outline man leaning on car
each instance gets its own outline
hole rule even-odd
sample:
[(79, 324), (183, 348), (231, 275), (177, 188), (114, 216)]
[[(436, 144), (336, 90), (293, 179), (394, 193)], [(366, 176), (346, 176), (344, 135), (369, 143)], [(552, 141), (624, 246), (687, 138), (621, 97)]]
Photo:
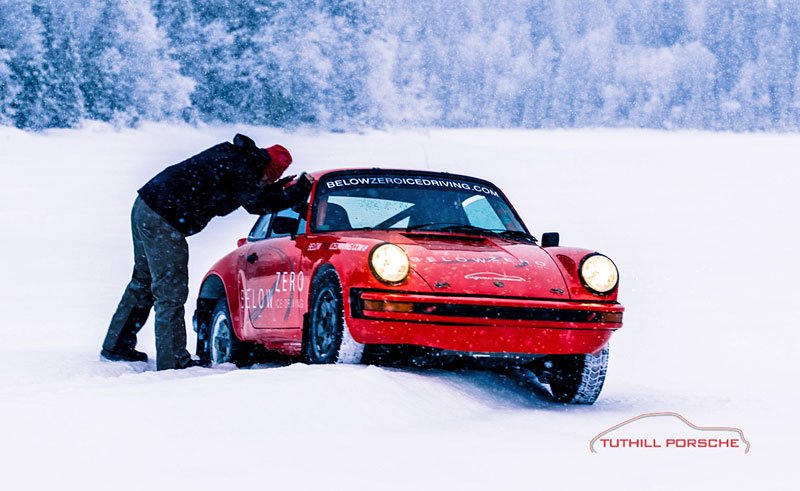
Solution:
[(132, 211), (131, 220), (134, 249), (134, 267), (132, 277), (112, 318), (100, 356), (109, 361), (147, 361), (147, 354), (135, 350), (137, 334), (147, 320), (151, 308), (155, 307), (156, 366), (158, 370), (186, 368), (197, 365), (186, 349), (185, 305), (188, 295), (188, 246), (186, 238), (202, 230), (214, 216), (226, 216), (241, 206), (251, 214), (263, 214), (289, 207), (306, 199), (314, 180), (304, 173), (293, 185), (287, 185), (295, 176), (279, 178), (292, 162), (291, 154), (281, 144), (259, 149), (251, 138), (237, 133), (232, 143), (222, 142), (180, 163), (168, 167), (139, 189)]

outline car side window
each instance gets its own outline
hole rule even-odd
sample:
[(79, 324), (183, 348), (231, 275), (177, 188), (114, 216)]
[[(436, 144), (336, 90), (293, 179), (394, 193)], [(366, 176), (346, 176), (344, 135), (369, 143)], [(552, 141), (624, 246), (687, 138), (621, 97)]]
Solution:
[[(286, 217), (299, 220), (298, 227), (296, 233), (300, 235), (304, 234), (306, 229), (306, 224), (305, 215), (301, 218), (299, 213), (293, 209), (289, 208), (275, 213), (275, 217)], [(274, 230), (270, 230), (267, 238), (271, 238), (284, 237), (292, 234), (286, 233), (280, 234), (275, 232)]]
[(270, 223), (273, 214), (269, 213), (259, 217), (253, 227), (248, 237), (248, 240), (253, 241), (262, 240), (266, 238)]

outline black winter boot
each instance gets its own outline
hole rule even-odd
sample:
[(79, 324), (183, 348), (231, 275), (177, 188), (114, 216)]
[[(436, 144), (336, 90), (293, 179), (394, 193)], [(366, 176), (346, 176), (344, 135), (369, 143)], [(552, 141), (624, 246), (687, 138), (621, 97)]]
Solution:
[(147, 362), (148, 358), (147, 354), (136, 350), (132, 348), (126, 348), (124, 349), (118, 349), (113, 351), (109, 351), (105, 349), (101, 350), (100, 356), (104, 359), (110, 361), (140, 362)]

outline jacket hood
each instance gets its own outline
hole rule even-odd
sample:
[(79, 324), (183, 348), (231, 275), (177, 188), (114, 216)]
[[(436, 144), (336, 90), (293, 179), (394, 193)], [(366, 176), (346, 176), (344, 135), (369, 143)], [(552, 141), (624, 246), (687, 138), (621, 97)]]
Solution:
[(233, 145), (250, 157), (252, 161), (258, 165), (263, 169), (271, 162), (270, 154), (267, 150), (258, 147), (252, 138), (242, 134), (235, 134), (233, 141)]

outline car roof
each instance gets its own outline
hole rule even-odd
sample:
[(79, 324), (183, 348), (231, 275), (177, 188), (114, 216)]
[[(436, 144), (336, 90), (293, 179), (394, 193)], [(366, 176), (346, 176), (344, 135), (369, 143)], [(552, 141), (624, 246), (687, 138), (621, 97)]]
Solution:
[(359, 167), (354, 167), (350, 168), (344, 167), (317, 171), (309, 173), (318, 181), (328, 176), (340, 174), (345, 175), (349, 173), (359, 174), (360, 173), (375, 173), (417, 175), (435, 176), (447, 179), (464, 179), (479, 183), (486, 184), (496, 189), (511, 209), (514, 215), (523, 228), (526, 233), (528, 229), (524, 222), (502, 190), (491, 182), (484, 179), (460, 174), (456, 174), (426, 170), (418, 170), (399, 168)]
[(495, 184), (485, 179), (467, 175), (427, 170), (418, 170), (402, 168), (361, 167), (355, 167), (349, 168), (345, 167), (311, 172), (308, 173), (317, 179), (333, 174), (362, 173), (373, 173), (377, 172), (390, 174), (391, 173), (397, 174), (437, 176), (450, 179), (465, 179), (485, 183), (497, 188)]

